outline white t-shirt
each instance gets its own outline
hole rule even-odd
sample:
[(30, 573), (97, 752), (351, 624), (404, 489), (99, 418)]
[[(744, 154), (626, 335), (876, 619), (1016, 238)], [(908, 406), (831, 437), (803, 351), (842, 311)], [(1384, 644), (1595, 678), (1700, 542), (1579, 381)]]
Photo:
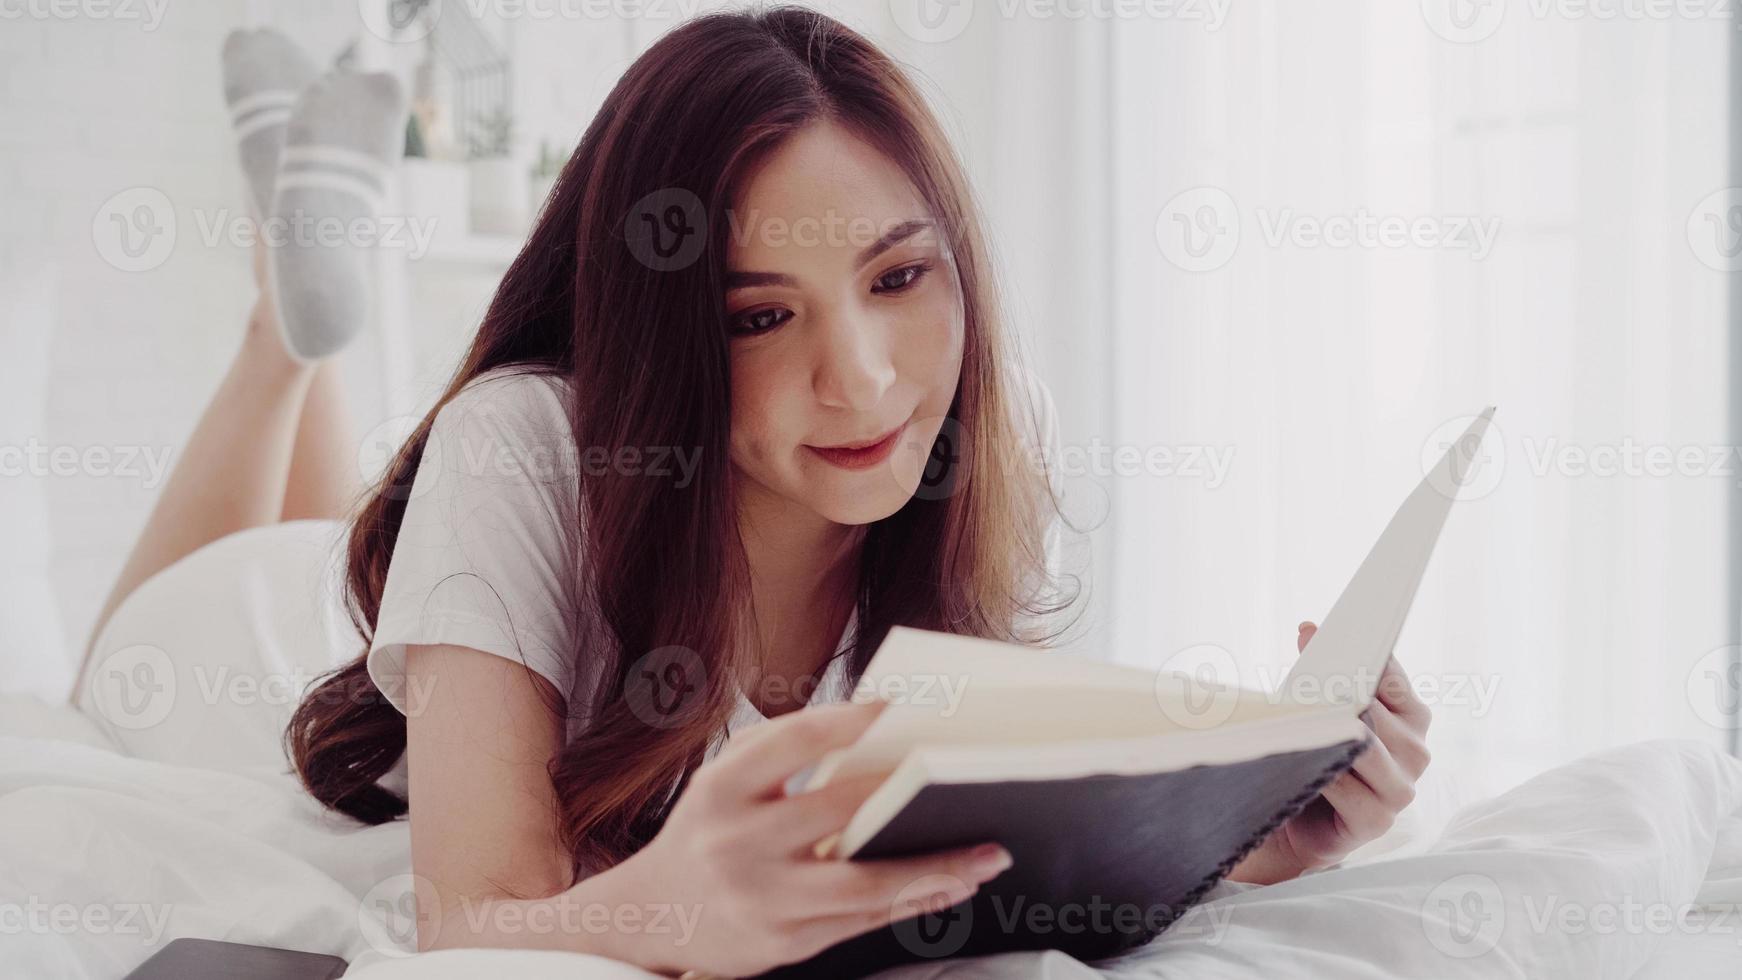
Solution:
[[(586, 726), (585, 710), (600, 679), (603, 658), (586, 660), (577, 671), (571, 650), (604, 649), (612, 641), (595, 618), (583, 615), (581, 629), (589, 634), (578, 647), (571, 641), (563, 583), (567, 563), (580, 474), (601, 462), (577, 454), (565, 408), (566, 378), (503, 368), (473, 380), (437, 414), (411, 489), (383, 591), (366, 669), (386, 698), (403, 713), (419, 693), (407, 690), (404, 666), (406, 645), (457, 645), (524, 663), (568, 698), (567, 737), (572, 741)], [(812, 702), (842, 701), (850, 694), (845, 653), (857, 625), (850, 619)], [(1032, 379), (1028, 386), (1040, 432), (1030, 435), (1056, 451), (1057, 425), (1049, 393)], [(764, 718), (742, 693), (727, 734)], [(679, 480), (681, 460), (648, 455), (635, 463), (654, 479), (663, 465)], [(1055, 563), (1058, 527), (1047, 534), (1048, 565)], [(404, 759), (385, 784), (402, 784)]]

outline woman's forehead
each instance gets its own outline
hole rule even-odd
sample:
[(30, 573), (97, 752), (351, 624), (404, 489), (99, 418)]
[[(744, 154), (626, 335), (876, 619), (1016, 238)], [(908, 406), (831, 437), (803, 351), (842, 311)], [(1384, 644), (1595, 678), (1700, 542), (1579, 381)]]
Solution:
[(770, 152), (748, 179), (729, 214), (735, 234), (729, 236), (734, 249), (753, 255), (759, 248), (778, 247), (792, 235), (780, 235), (781, 230), (796, 231), (803, 228), (840, 229), (842, 234), (828, 236), (823, 241), (834, 242), (853, 228), (869, 231), (871, 241), (898, 223), (929, 218), (923, 198), (900, 167), (878, 149), (839, 125), (822, 121), (804, 128)]

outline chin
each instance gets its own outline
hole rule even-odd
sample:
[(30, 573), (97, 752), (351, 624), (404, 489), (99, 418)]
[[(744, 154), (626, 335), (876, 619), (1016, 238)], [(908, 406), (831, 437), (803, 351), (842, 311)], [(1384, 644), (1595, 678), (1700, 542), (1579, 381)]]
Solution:
[(901, 486), (885, 468), (848, 476), (841, 480), (830, 480), (831, 486), (819, 487), (806, 498), (819, 515), (834, 523), (852, 526), (867, 525), (891, 516), (901, 509), (912, 497), (914, 488)]

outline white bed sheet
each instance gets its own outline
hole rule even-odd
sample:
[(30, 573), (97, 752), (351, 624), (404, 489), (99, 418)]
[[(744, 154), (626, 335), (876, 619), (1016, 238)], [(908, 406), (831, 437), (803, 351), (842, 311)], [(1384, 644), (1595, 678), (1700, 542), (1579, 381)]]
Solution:
[[(1091, 967), (1057, 954), (1027, 954), (917, 965), (890, 972), (888, 978), (1214, 978), (1227, 976), (1676, 978), (1742, 976), (1742, 763), (1707, 745), (1656, 741), (1607, 752), (1543, 774), (1508, 793), (1466, 808), (1431, 843), (1267, 888), (1225, 885), (1173, 930), (1132, 956)], [(411, 938), (406, 824), (365, 828), (321, 810), (283, 771), (263, 766), (223, 772), (122, 757), (73, 711), (0, 695), (0, 914), (0, 961), (16, 976), (117, 978), (174, 937), (192, 936), (306, 949), (345, 957), (359, 980), (433, 980), (482, 976), (631, 978), (649, 975), (596, 957), (555, 953), (465, 950), (406, 957)], [(1699, 908), (1709, 909), (1701, 925), (1675, 925), (1652, 917)]]

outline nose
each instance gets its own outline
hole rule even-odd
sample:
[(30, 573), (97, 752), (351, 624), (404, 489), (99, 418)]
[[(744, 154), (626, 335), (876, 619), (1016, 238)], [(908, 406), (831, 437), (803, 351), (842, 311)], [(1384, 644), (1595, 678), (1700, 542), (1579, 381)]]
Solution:
[(813, 378), (813, 387), (819, 402), (828, 407), (858, 412), (873, 410), (893, 385), (897, 375), (890, 349), (888, 330), (874, 317), (841, 313), (826, 319), (819, 326), (819, 346)]

